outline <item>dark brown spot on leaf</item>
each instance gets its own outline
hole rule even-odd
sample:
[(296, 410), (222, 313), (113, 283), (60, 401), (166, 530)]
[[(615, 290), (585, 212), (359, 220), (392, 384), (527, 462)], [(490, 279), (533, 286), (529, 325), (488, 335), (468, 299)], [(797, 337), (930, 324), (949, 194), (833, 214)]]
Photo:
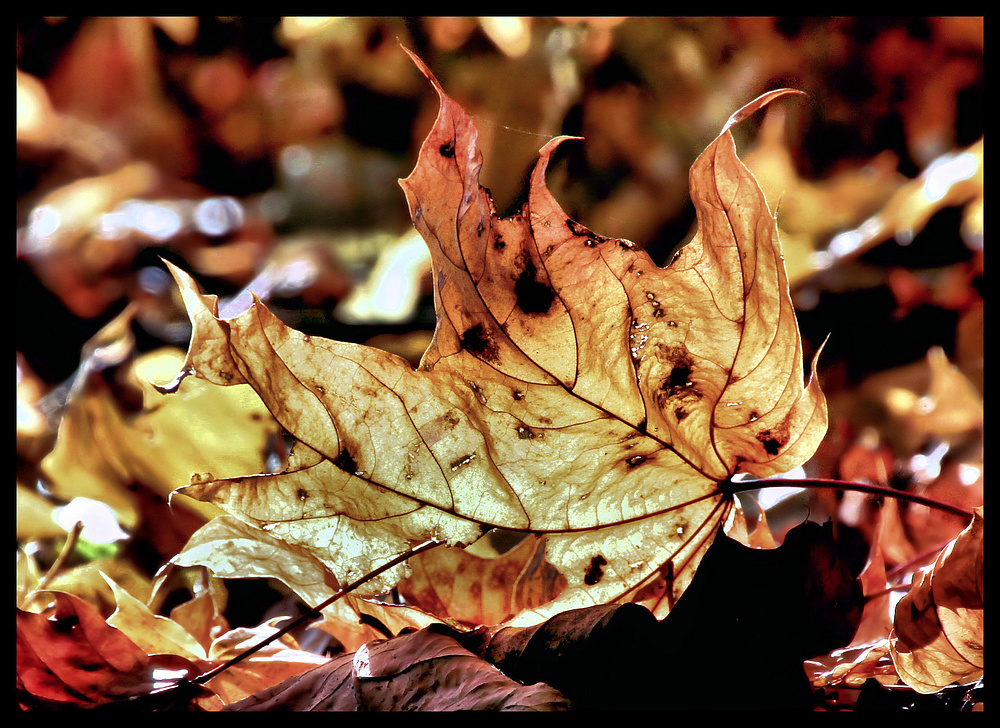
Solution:
[(689, 414), (683, 407), (677, 407), (674, 411), (675, 419), (679, 422), (683, 421)]
[(337, 467), (353, 475), (357, 472), (357, 463), (346, 447), (343, 447), (334, 462)]
[(606, 241), (606, 238), (595, 233), (584, 226), (568, 218), (566, 222), (567, 227), (574, 236), (586, 237), (585, 245), (589, 247), (593, 247), (598, 244)]
[(450, 463), (450, 468), (452, 472), (456, 472), (467, 465), (475, 459), (476, 455), (472, 453), (467, 455), (457, 458)]
[(668, 384), (669, 388), (674, 389), (687, 387), (691, 385), (690, 379), (691, 371), (690, 367), (687, 362), (678, 362), (673, 368), (668, 378)]
[(778, 455), (782, 446), (785, 444), (775, 437), (773, 436), (771, 431), (766, 430), (757, 434), (757, 439), (763, 446), (765, 450), (769, 455), (774, 456)]
[(485, 329), (482, 323), (477, 323), (464, 332), (461, 338), (462, 347), (472, 353), (493, 364), (498, 364), (500, 359), (496, 344)]
[(584, 580), (585, 584), (590, 585), (594, 585), (600, 582), (604, 576), (603, 571), (603, 567), (608, 563), (602, 555), (598, 554), (592, 558), (590, 563), (585, 573)]
[(549, 312), (555, 298), (555, 294), (547, 284), (537, 279), (537, 268), (529, 258), (524, 270), (517, 279), (514, 286), (514, 290), (518, 307), (526, 314), (543, 314)]
[[(694, 362), (684, 345), (669, 346), (660, 344), (655, 351), (655, 355), (671, 367), (670, 372), (662, 382), (655, 393), (656, 402), (661, 408), (665, 408), (669, 402), (679, 400), (687, 402), (700, 399), (702, 395), (692, 380)], [(685, 413), (689, 414), (688, 410), (684, 409)], [(677, 412), (675, 408), (675, 417)]]
[(442, 144), (439, 149), (440, 154), (444, 157), (450, 158), (454, 157), (455, 151), (453, 143), (449, 142), (448, 143)]
[(305, 489), (297, 489), (296, 494), (297, 498), (301, 501), (306, 501), (308, 497), (308, 493)]
[(643, 455), (636, 455), (631, 457), (626, 460), (626, 464), (629, 470), (631, 470), (635, 468), (641, 464), (646, 461), (647, 458)]

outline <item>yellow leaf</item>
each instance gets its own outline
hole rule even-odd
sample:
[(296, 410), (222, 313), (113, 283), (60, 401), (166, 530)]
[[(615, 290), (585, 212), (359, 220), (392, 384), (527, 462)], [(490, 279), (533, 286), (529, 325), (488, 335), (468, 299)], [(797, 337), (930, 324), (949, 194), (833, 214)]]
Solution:
[(144, 603), (135, 598), (110, 578), (104, 577), (114, 593), (117, 605), (116, 611), (107, 619), (107, 623), (119, 629), (149, 655), (163, 653), (180, 655), (189, 659), (207, 659), (206, 650), (179, 624), (168, 618), (153, 614)]
[[(124, 410), (111, 391), (100, 382), (89, 382), (87, 366), (81, 368), (59, 429), (56, 445), (40, 464), (54, 494), (63, 499), (85, 497), (109, 504), (125, 529), (135, 528), (140, 517), (129, 485), (140, 483), (167, 499), (175, 488), (190, 483), (192, 476), (210, 471), (220, 476), (259, 472), (266, 464), (267, 439), (276, 435), (277, 426), (259, 399), (248, 386), (226, 390), (193, 380), (179, 393), (168, 396), (157, 390), (152, 382), (168, 380), (183, 360), (183, 354), (177, 349), (164, 348), (138, 356), (127, 372), (126, 385), (142, 394), (142, 410), (136, 413)], [(209, 504), (191, 503), (191, 507), (207, 519), (221, 513)], [(111, 344), (131, 351), (131, 343), (124, 344), (115, 338)]]

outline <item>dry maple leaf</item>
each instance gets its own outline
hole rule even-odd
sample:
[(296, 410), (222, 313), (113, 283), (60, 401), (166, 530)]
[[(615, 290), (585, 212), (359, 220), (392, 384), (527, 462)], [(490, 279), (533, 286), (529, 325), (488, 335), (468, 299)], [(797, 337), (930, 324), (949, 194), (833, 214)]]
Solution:
[[(681, 594), (732, 505), (729, 478), (739, 470), (762, 478), (787, 471), (809, 459), (826, 431), (826, 404), (815, 377), (805, 386), (802, 347), (774, 223), (762, 191), (737, 156), (729, 127), (788, 90), (769, 91), (739, 111), (691, 168), (690, 181), (700, 231), (667, 268), (660, 269), (643, 250), (625, 240), (605, 238), (568, 219), (544, 184), (545, 169), (562, 137), (545, 144), (532, 176), (529, 200), (520, 213), (501, 219), (477, 176), (482, 163), (472, 118), (445, 93), (421, 61), (413, 59), (440, 94), (441, 109), (410, 176), (401, 181), (414, 223), (431, 250), (438, 327), (417, 371), (400, 358), (369, 347), (312, 337), (286, 327), (259, 302), (235, 317), (220, 320), (216, 297), (202, 295), (187, 275), (172, 267), (194, 328), (185, 371), (217, 384), (249, 383), (297, 443), (284, 473), (201, 482), (178, 491), (222, 508), (286, 543), (309, 550), (347, 584), (431, 535), (466, 545), (494, 526), (546, 536), (546, 557), (568, 580), (562, 595), (542, 607), (520, 613), (511, 624), (535, 624), (565, 609), (615, 601), (640, 601), (661, 618)], [(387, 591), (405, 572), (401, 566), (366, 584), (369, 595)]]

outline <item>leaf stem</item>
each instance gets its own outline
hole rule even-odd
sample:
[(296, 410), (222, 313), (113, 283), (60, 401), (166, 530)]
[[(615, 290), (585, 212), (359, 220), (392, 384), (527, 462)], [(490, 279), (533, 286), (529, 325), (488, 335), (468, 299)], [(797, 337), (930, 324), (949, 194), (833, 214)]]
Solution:
[(40, 592), (47, 590), (48, 586), (58, 574), (74, 550), (83, 529), (83, 521), (77, 521), (70, 530), (66, 539), (57, 557), (48, 570), (40, 579), (36, 586), (22, 599), (21, 605), (25, 605)]
[(283, 636), (306, 621), (320, 615), (321, 611), (359, 586), (412, 557), (436, 547), (446, 542), (435, 538), (431, 538), (392, 559), (381, 566), (350, 584), (342, 588), (335, 594), (320, 604), (314, 607), (259, 643), (219, 666), (194, 678), (191, 682), (203, 685), (228, 668), (248, 658), (264, 647)]
[(959, 516), (971, 519), (974, 515), (972, 511), (924, 496), (894, 489), (889, 487), (866, 483), (817, 478), (804, 478), (802, 479), (768, 479), (730, 483), (733, 493), (761, 488), (774, 487), (824, 488), (862, 492), (898, 499), (941, 510)]

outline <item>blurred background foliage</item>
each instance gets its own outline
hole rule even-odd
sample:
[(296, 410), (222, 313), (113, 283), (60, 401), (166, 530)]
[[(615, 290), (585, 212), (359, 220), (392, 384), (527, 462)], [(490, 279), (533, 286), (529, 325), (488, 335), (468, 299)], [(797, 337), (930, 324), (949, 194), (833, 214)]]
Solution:
[[(164, 509), (169, 492), (196, 473), (273, 468), (282, 455), (280, 434), (257, 404), (237, 399), (170, 406), (150, 383), (168, 380), (191, 331), (161, 257), (180, 265), (235, 311), (255, 293), (289, 324), (309, 333), (380, 346), (417, 362), (435, 326), (428, 254), (412, 230), (397, 179), (407, 176), (437, 111), (437, 98), (398, 46), (405, 45), (423, 58), (448, 92), (476, 117), (485, 162), (481, 178), (503, 215), (518, 209), (538, 148), (558, 133), (585, 137), (560, 146), (547, 180), (569, 215), (604, 235), (630, 238), (663, 265), (691, 233), (695, 220), (688, 193), (687, 169), (735, 110), (770, 88), (793, 87), (808, 95), (783, 101), (735, 129), (738, 146), (776, 213), (808, 357), (826, 343), (817, 367), (831, 405), (831, 433), (807, 474), (858, 479), (934, 493), (967, 507), (982, 504), (982, 256), (983, 18), (241, 17), (19, 17), (17, 21), (17, 172), (18, 542), (36, 561), (19, 561), (19, 593), (33, 588), (69, 527), (56, 513), (81, 497), (108, 503), (123, 534), (107, 539), (124, 547), (95, 556), (129, 556), (145, 578), (174, 554), (208, 514)], [(768, 504), (775, 533), (809, 513), (856, 530), (865, 553), (872, 499), (801, 494)], [(956, 533), (963, 524), (914, 509), (903, 512), (900, 561)], [(213, 428), (234, 438), (204, 442)], [(200, 406), (208, 421), (190, 419)]]

